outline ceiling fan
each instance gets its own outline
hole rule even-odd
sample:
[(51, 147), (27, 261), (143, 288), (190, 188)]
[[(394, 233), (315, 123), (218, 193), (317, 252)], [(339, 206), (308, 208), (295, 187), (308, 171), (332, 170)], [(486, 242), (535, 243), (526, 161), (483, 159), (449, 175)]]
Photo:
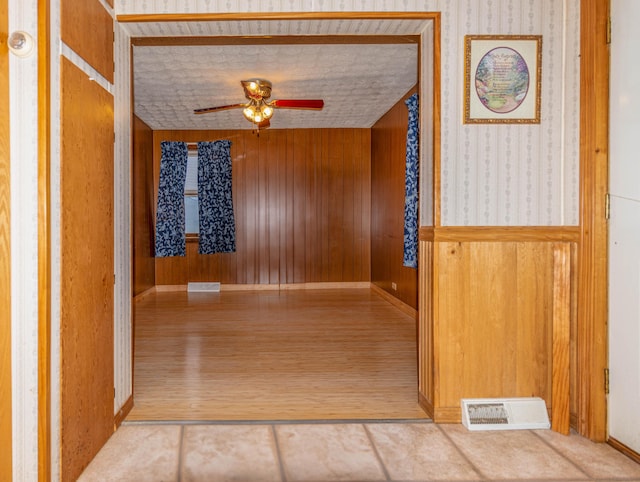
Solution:
[(245, 95), (249, 102), (245, 103), (233, 104), (197, 109), (193, 110), (195, 114), (204, 114), (224, 110), (242, 108), (244, 117), (258, 127), (256, 128), (264, 128), (269, 127), (271, 118), (275, 108), (304, 109), (322, 110), (324, 104), (323, 100), (307, 99), (290, 99), (268, 100), (271, 95), (272, 85), (270, 81), (258, 78), (241, 81)]

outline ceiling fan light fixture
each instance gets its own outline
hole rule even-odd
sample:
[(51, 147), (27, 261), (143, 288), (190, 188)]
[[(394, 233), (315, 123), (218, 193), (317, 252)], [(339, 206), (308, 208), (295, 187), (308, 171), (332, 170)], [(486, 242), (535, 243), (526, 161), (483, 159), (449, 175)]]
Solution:
[(241, 81), (248, 102), (244, 104), (232, 104), (193, 110), (195, 114), (201, 114), (230, 109), (241, 108), (244, 116), (248, 121), (254, 124), (259, 128), (265, 128), (270, 126), (269, 120), (273, 115), (276, 108), (305, 109), (321, 110), (324, 105), (323, 100), (317, 99), (282, 99), (269, 101), (271, 94), (272, 85), (270, 81), (258, 78)]
[(267, 104), (263, 104), (260, 109), (262, 115), (264, 119), (269, 119), (272, 117), (274, 110), (272, 107)]

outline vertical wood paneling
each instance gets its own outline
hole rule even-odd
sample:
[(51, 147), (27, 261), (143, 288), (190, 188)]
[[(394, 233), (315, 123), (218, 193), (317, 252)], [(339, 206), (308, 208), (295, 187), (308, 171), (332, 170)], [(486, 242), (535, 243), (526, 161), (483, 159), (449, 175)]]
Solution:
[(343, 216), (342, 231), (342, 281), (354, 281), (354, 259), (356, 255), (355, 248), (355, 208), (354, 190), (347, 187), (354, 185), (355, 175), (355, 161), (354, 157), (355, 147), (355, 132), (352, 130), (344, 132), (343, 153), (343, 164), (342, 177), (344, 198), (342, 212)]
[(292, 196), (291, 203), (293, 208), (292, 229), (293, 233), (292, 243), (293, 249), (289, 249), (293, 253), (292, 264), (292, 277), (286, 280), (287, 283), (302, 283), (307, 279), (306, 274), (306, 265), (305, 261), (307, 256), (306, 230), (307, 190), (307, 147), (309, 144), (309, 129), (300, 129), (294, 136), (291, 132), (291, 145), (293, 149), (291, 153), (291, 162), (293, 170), (292, 183)]
[[(567, 423), (569, 410), (569, 328), (573, 311), (572, 307), (570, 243), (553, 243), (546, 241), (495, 241), (489, 242), (437, 241), (433, 259), (435, 277), (433, 308), (433, 359), (425, 358), (423, 370), (428, 374), (431, 366), (435, 370), (432, 388), (427, 374), (420, 377), (421, 392), (428, 403), (432, 393), (436, 421), (459, 422), (459, 399), (464, 398), (541, 396), (553, 410), (556, 400), (560, 403), (559, 419)], [(420, 337), (420, 349), (429, 354), (429, 314), (421, 311), (420, 326), (423, 333)], [(425, 273), (423, 284), (427, 284), (429, 274)], [(423, 267), (429, 268), (428, 260), (423, 260)], [(424, 246), (420, 255), (426, 255)], [(558, 250), (564, 255), (560, 260)]]
[(419, 302), (420, 306), (418, 322), (418, 386), (421, 405), (432, 418), (434, 403), (433, 397), (434, 393), (433, 336), (433, 284), (432, 280), (433, 272), (433, 242), (421, 240), (419, 244), (419, 257), (422, 262), (419, 281)]
[[(417, 293), (418, 277), (417, 269), (403, 267), (405, 179), (406, 153), (406, 140), (408, 120), (408, 111), (403, 101), (415, 92), (415, 87), (374, 125), (371, 131), (372, 141), (372, 224), (371, 242), (372, 256), (372, 282), (413, 308), (418, 309), (418, 297)], [(396, 284), (396, 289), (392, 289), (392, 283)]]
[[(0, 40), (0, 257), (3, 261), (0, 265), (0, 446), (4, 447), (0, 452), (0, 480), (12, 480), (12, 424), (11, 339), (11, 270), (10, 265), (11, 254), (10, 231), (10, 130), (9, 107), (9, 53), (6, 42)], [(0, 32), (8, 32), (8, 0), (0, 0)]]
[(132, 211), (133, 215), (133, 296), (137, 295), (154, 286), (155, 281), (154, 238), (152, 213), (154, 212), (153, 205), (154, 194), (153, 185), (153, 132), (140, 118), (134, 116), (133, 127), (133, 187), (132, 191), (133, 201)]
[(78, 2), (71, 0), (60, 0), (61, 14), (61, 40), (71, 48), (110, 82), (114, 82), (114, 54), (113, 50), (114, 38), (113, 19), (98, 0), (89, 0)]
[(113, 432), (114, 420), (113, 324), (114, 244), (113, 224), (114, 126), (113, 97), (63, 57), (61, 65), (62, 94), (61, 99), (61, 280), (61, 471), (64, 480), (75, 480)]
[(570, 428), (570, 325), (571, 304), (570, 302), (571, 288), (570, 272), (571, 260), (570, 245), (558, 243), (554, 247), (553, 254), (554, 266), (553, 273), (554, 277), (553, 282), (553, 369), (552, 398), (553, 402), (552, 413), (552, 429), (568, 436)]
[(368, 129), (296, 129), (261, 131), (259, 136), (247, 131), (154, 131), (153, 187), (157, 191), (160, 158), (159, 143), (163, 140), (189, 141), (227, 139), (232, 140), (233, 190), (236, 225), (237, 252), (203, 256), (197, 254), (197, 242), (189, 247), (187, 257), (159, 258), (155, 259), (156, 285), (183, 285), (190, 281), (217, 281), (230, 284), (269, 284), (319, 282), (369, 281), (370, 267), (370, 137)]
[[(532, 386), (536, 393), (544, 393), (552, 374), (552, 364), (546, 356), (551, 353), (552, 333), (552, 326), (548, 323), (531, 323), (527, 320), (546, 320), (552, 308), (552, 300), (548, 295), (547, 287), (552, 286), (554, 274), (552, 248), (551, 243), (518, 243), (517, 266), (517, 286), (524, 286), (529, 290), (526, 296), (519, 297), (517, 301), (518, 319), (518, 329), (516, 335), (516, 354), (522, 360), (521, 364), (524, 369), (518, 372), (515, 389), (521, 393), (526, 393)], [(525, 370), (530, 366), (532, 370)]]

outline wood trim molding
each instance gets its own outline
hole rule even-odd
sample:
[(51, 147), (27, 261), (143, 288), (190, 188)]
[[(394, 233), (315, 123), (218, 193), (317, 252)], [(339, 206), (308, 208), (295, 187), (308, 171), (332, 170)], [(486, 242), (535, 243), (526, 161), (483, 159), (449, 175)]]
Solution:
[(578, 290), (577, 381), (577, 432), (597, 442), (605, 442), (607, 434), (606, 420), (607, 416), (606, 396), (604, 389), (604, 371), (607, 366), (608, 262), (608, 231), (605, 216), (605, 197), (608, 186), (608, 169), (609, 49), (606, 43), (607, 22), (609, 15), (609, 2), (600, 0), (581, 0), (580, 7), (581, 36), (580, 45), (580, 111), (580, 189), (581, 197)]
[(255, 36), (245, 37), (215, 36), (205, 37), (135, 37), (130, 40), (133, 46), (186, 46), (233, 45), (287, 45), (294, 44), (298, 45), (333, 44), (406, 44), (419, 43), (420, 37), (415, 35), (315, 35), (311, 36), (281, 35), (282, 36), (262, 37)]
[[(11, 262), (11, 230), (10, 219), (11, 215), (10, 194), (10, 119), (9, 105), (10, 101), (9, 92), (9, 52), (5, 36), (1, 36), (0, 41), (0, 257), (3, 261), (0, 265), (0, 447), (0, 480), (12, 480), (12, 472), (13, 468), (12, 459), (13, 454), (12, 439), (12, 379), (11, 332)], [(0, 0), (0, 32), (8, 32), (8, 0)]]
[(551, 414), (552, 430), (568, 436), (570, 428), (570, 354), (571, 290), (571, 245), (567, 243), (555, 243), (553, 253), (553, 286), (552, 329), (552, 410)]
[(537, 242), (541, 241), (558, 242), (580, 242), (580, 228), (576, 226), (462, 226), (447, 226), (445, 227), (421, 227), (419, 231), (420, 240), (424, 241), (445, 242), (497, 242), (526, 241)]
[(120, 426), (127, 416), (131, 411), (134, 405), (133, 396), (132, 394), (123, 405), (116, 415), (114, 421), (114, 431)]
[(38, 207), (38, 412), (38, 481), (43, 482), (51, 481), (51, 317), (51, 254), (50, 159), (50, 121), (51, 116), (50, 101), (51, 97), (50, 88), (50, 2), (46, 0), (38, 0)]
[(383, 289), (371, 282), (370, 287), (373, 292), (393, 305), (401, 311), (411, 317), (416, 321), (418, 317), (418, 311), (397, 298)]
[(423, 394), (419, 393), (418, 396), (418, 402), (419, 406), (423, 409), (428, 416), (433, 419), (434, 417), (434, 409), (433, 405)]
[(433, 156), (432, 160), (433, 172), (433, 223), (436, 227), (441, 225), (441, 206), (442, 202), (441, 171), (441, 88), (441, 14), (439, 13), (434, 18), (433, 47), (434, 78), (433, 117)]
[(624, 444), (620, 442), (614, 438), (610, 437), (607, 441), (608, 444), (640, 465), (640, 454)]
[(383, 19), (431, 19), (436, 16), (436, 12), (254, 12), (250, 13), (242, 12), (240, 13), (174, 14), (121, 14), (116, 16), (116, 20), (121, 23), (154, 22), (178, 22), (231, 21), (290, 20), (320, 20), (343, 19), (358, 20)]

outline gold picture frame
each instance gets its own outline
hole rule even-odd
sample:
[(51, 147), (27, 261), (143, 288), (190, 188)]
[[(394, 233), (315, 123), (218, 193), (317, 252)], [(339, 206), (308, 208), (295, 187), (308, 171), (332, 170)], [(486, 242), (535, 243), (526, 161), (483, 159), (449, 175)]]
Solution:
[(542, 35), (466, 35), (465, 40), (464, 124), (493, 123), (509, 123), (540, 124), (541, 67), (542, 53)]

